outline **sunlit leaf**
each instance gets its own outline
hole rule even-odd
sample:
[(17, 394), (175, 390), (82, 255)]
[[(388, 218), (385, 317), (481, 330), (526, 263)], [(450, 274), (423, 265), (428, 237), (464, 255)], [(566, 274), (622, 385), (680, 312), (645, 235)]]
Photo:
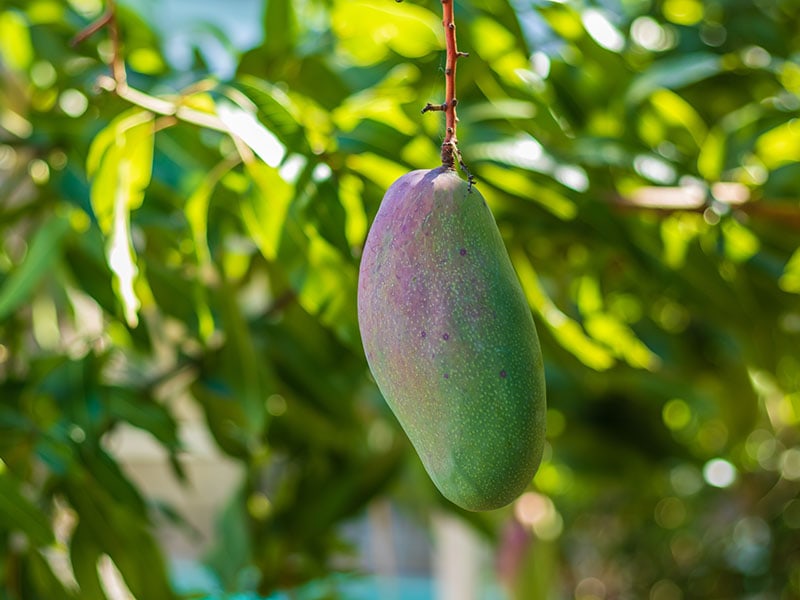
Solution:
[(577, 322), (571, 319), (555, 305), (545, 292), (534, 269), (524, 252), (517, 250), (512, 253), (513, 262), (528, 301), (560, 344), (583, 363), (591, 368), (599, 371), (608, 369), (615, 364), (614, 358), (610, 352), (587, 336)]
[(762, 134), (756, 141), (756, 152), (768, 169), (775, 169), (787, 163), (800, 161), (800, 119), (793, 119)]
[(347, 165), (353, 170), (373, 181), (384, 190), (388, 190), (392, 183), (398, 179), (407, 172), (407, 169), (401, 165), (388, 159), (377, 156), (371, 153), (365, 153), (357, 155), (352, 155), (347, 158)]
[(635, 334), (629, 327), (608, 313), (595, 313), (588, 316), (585, 320), (585, 327), (590, 336), (613, 350), (614, 354), (624, 360), (633, 367), (653, 370), (660, 364), (660, 360)]
[(745, 227), (734, 219), (726, 219), (722, 224), (722, 231), (725, 243), (725, 254), (732, 260), (736, 262), (743, 262), (751, 258), (759, 251), (760, 245), (758, 237), (749, 229)]
[(332, 27), (337, 37), (342, 50), (346, 52), (359, 64), (369, 64), (377, 62), (386, 57), (390, 50), (409, 58), (418, 58), (443, 47), (443, 35), (441, 25), (441, 19), (425, 8), (412, 3), (399, 4), (377, 0), (368, 0), (356, 3), (345, 0), (336, 0), (332, 14)]
[(706, 228), (702, 216), (694, 213), (677, 213), (664, 219), (661, 224), (661, 235), (664, 248), (664, 260), (666, 264), (675, 269), (682, 267), (685, 262), (690, 243)]
[(516, 75), (517, 70), (529, 68), (529, 64), (525, 56), (518, 48), (514, 36), (500, 24), (490, 18), (477, 18), (472, 23), (472, 36), (477, 54), (489, 64), (495, 72), (507, 82), (513, 85), (521, 83), (520, 78)]
[(0, 59), (12, 68), (19, 70), (28, 69), (34, 57), (33, 47), (29, 31), (29, 26), (22, 14), (14, 10), (4, 10), (0, 15)]
[(638, 104), (660, 88), (675, 90), (703, 80), (718, 74), (722, 71), (722, 59), (717, 55), (705, 53), (677, 55), (673, 58), (666, 58), (657, 62), (650, 68), (635, 79), (626, 94), (626, 101), (631, 104)]
[(252, 187), (242, 200), (240, 206), (244, 224), (264, 257), (271, 261), (276, 258), (283, 234), (286, 216), (294, 194), (294, 188), (282, 178), (277, 170), (264, 163), (253, 161), (245, 164), (246, 172), (252, 180)]
[(702, 143), (700, 149), (700, 153), (697, 159), (697, 167), (700, 174), (708, 181), (712, 182), (720, 179), (725, 164), (726, 140), (724, 133), (718, 128), (713, 128), (708, 133)]
[(792, 255), (785, 267), (779, 282), (781, 289), (787, 292), (800, 294), (800, 247)]
[(258, 157), (271, 167), (279, 167), (286, 154), (286, 149), (276, 136), (257, 120), (253, 114), (229, 103), (222, 102), (217, 105), (218, 116), (234, 135), (238, 136)]
[(650, 101), (665, 121), (671, 124), (684, 128), (695, 141), (699, 145), (706, 136), (706, 126), (703, 120), (694, 108), (686, 101), (674, 92), (664, 89), (658, 89), (651, 95)]
[(346, 219), (345, 235), (351, 247), (359, 247), (365, 240), (368, 228), (368, 223), (363, 203), (362, 194), (364, 186), (362, 180), (352, 174), (345, 174), (339, 182), (339, 200), (345, 211)]
[(577, 208), (574, 202), (551, 188), (535, 184), (530, 176), (526, 176), (516, 170), (489, 165), (485, 165), (481, 168), (480, 176), (492, 185), (510, 194), (536, 203), (559, 218), (566, 220), (573, 219), (577, 214)]
[(130, 226), (130, 213), (141, 206), (145, 191), (150, 182), (153, 160), (154, 128), (154, 117), (150, 112), (134, 109), (117, 118), (94, 138), (87, 160), (87, 174), (92, 178), (91, 193), (92, 208), (102, 231), (107, 238), (106, 254), (108, 263), (114, 275), (114, 290), (124, 310), (125, 319), (130, 327), (138, 325), (138, 313), (140, 302), (134, 287), (139, 271), (137, 267)]
[(298, 113), (299, 110), (290, 97), (284, 90), (266, 81), (250, 76), (242, 76), (233, 83), (234, 87), (246, 95), (248, 99), (256, 105), (258, 118), (269, 130), (275, 134), (284, 145), (298, 151), (307, 147), (307, 141), (300, 125), (301, 117)]
[(304, 229), (308, 239), (307, 268), (294, 274), (294, 286), (298, 291), (300, 304), (311, 313), (319, 316), (321, 322), (333, 328), (346, 340), (354, 341), (356, 337), (355, 326), (355, 296), (357, 273), (355, 266), (344, 259), (340, 252), (322, 237), (316, 229), (309, 225)]

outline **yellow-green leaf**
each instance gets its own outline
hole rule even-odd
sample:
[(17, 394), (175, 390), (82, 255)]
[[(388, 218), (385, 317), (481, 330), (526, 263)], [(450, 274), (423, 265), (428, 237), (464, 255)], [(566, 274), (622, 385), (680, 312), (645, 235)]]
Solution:
[(126, 322), (132, 327), (138, 325), (138, 311), (141, 304), (134, 287), (138, 272), (130, 228), (130, 212), (140, 207), (144, 198), (144, 192), (150, 182), (152, 170), (154, 138), (154, 114), (138, 109), (134, 109), (119, 116), (95, 137), (90, 148), (87, 160), (87, 174), (92, 178), (91, 189), (91, 204), (101, 230), (107, 238), (106, 258), (113, 275), (114, 290), (122, 305)]

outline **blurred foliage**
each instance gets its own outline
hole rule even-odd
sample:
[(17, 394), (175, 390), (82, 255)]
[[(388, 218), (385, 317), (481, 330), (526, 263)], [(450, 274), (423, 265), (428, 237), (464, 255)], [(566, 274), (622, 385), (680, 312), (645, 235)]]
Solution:
[[(386, 187), (407, 170), (437, 166), (443, 122), (419, 109), (443, 95), (440, 5), (435, 0), (268, 0), (258, 4), (260, 41), (238, 46), (221, 21), (209, 20), (185, 38), (184, 64), (164, 51), (169, 31), (154, 3), (126, 1), (118, 14), (130, 86), (150, 98), (140, 102), (100, 89), (114, 51), (104, 30), (73, 47), (69, 39), (102, 13), (100, 0), (2, 0), (0, 14), (0, 599), (107, 598), (97, 573), (98, 562), (111, 560), (136, 598), (177, 598), (153, 528), (171, 513), (157, 498), (145, 497), (122, 468), (108, 441), (125, 426), (146, 431), (162, 446), (177, 479), (183, 479), (186, 449), (174, 403), (182, 397), (200, 409), (215, 441), (246, 473), (220, 521), (220, 540), (207, 560), (227, 590), (291, 588), (326, 575), (343, 552), (339, 526), (383, 493), (423, 519), (446, 503), (435, 494), (369, 377), (356, 329), (355, 292), (360, 247)], [(548, 377), (550, 445), (529, 493), (507, 511), (463, 516), (496, 542), (500, 572), (514, 598), (795, 598), (800, 596), (800, 247), (800, 5), (794, 0), (464, 1), (457, 4), (459, 46), (471, 55), (459, 64), (460, 146), (503, 233), (539, 326)], [(174, 2), (188, 16), (195, 4)]]

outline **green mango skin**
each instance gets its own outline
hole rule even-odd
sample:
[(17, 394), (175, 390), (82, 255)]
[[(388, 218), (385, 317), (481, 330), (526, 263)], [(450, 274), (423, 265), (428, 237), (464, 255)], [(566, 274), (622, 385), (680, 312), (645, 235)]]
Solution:
[(523, 492), (539, 466), (544, 444), (546, 400), (542, 356), (531, 312), (492, 215), (479, 191), (462, 180), (452, 169), (415, 170), (396, 181), (386, 193), (367, 238), (360, 266), (358, 297), (359, 324), (368, 364), (380, 389), (420, 457), (433, 482), (446, 498), (468, 511), (492, 510), (507, 505)]

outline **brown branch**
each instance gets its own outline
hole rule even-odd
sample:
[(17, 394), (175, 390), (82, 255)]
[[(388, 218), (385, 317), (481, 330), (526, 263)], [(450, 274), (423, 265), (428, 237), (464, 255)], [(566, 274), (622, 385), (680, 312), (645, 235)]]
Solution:
[(74, 47), (85, 41), (95, 33), (107, 25), (108, 25), (113, 17), (113, 13), (111, 9), (107, 9), (104, 14), (78, 33), (70, 40), (70, 45)]
[[(707, 198), (698, 196), (690, 190), (677, 187), (667, 187), (665, 188), (643, 188), (642, 193), (625, 196), (617, 194), (610, 195), (607, 199), (611, 205), (621, 211), (644, 212), (665, 217), (672, 214), (689, 212), (701, 214), (713, 206)], [(800, 210), (796, 200), (772, 198), (748, 198), (743, 200), (717, 199), (727, 210), (746, 215), (751, 218), (764, 220), (788, 229), (800, 230)]]
[(107, 91), (112, 92), (122, 99), (134, 105), (138, 106), (156, 114), (168, 117), (173, 117), (181, 121), (229, 134), (233, 135), (229, 127), (215, 115), (190, 108), (179, 103), (152, 96), (126, 85), (118, 87), (116, 81), (110, 77), (104, 76), (98, 80), (99, 87)]
[(117, 18), (117, 13), (115, 0), (107, 0), (107, 10), (110, 14), (110, 18), (108, 22), (109, 34), (113, 49), (111, 66), (112, 70), (112, 75), (116, 83), (117, 90), (121, 90), (127, 88), (127, 76), (122, 53), (121, 40)]
[(456, 66), (458, 58), (467, 57), (468, 53), (458, 51), (454, 15), (454, 0), (441, 0), (443, 8), (443, 25), (445, 33), (446, 49), (445, 78), (445, 102), (441, 104), (435, 104), (429, 103), (422, 109), (422, 113), (434, 111), (440, 111), (445, 113), (445, 136), (441, 148), (442, 166), (453, 170), (457, 161), (462, 170), (467, 174), (471, 185), (474, 180), (462, 158), (458, 147), (457, 130), (458, 117), (456, 109), (458, 102), (456, 95)]
[(177, 120), (225, 133), (236, 140), (237, 136), (220, 118), (215, 115), (184, 106), (179, 98), (176, 102), (149, 95), (128, 85), (121, 40), (117, 17), (117, 9), (115, 0), (107, 0), (107, 9), (103, 15), (73, 38), (72, 43), (77, 45), (104, 27), (108, 26), (109, 34), (112, 45), (111, 76), (101, 76), (98, 80), (98, 85), (101, 89), (115, 94), (125, 101), (167, 118), (157, 123), (160, 129), (174, 125)]

